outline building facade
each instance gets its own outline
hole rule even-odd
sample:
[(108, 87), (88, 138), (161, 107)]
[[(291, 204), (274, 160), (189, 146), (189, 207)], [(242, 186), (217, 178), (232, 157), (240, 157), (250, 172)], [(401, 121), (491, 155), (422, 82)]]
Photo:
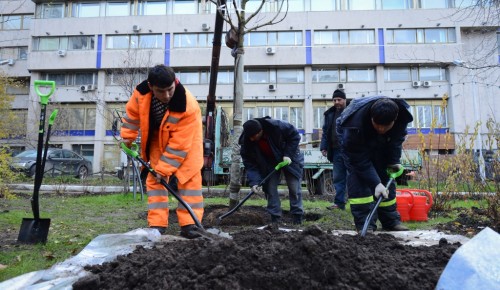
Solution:
[[(473, 143), (470, 149), (489, 149), (485, 143), (489, 137), (487, 124), (488, 120), (500, 120), (500, 69), (499, 34), (498, 21), (466, 7), (475, 1), (399, 0), (289, 0), (288, 14), (284, 20), (274, 26), (266, 26), (245, 35), (245, 74), (244, 120), (267, 115), (293, 123), (304, 136), (304, 141), (317, 141), (323, 122), (323, 112), (331, 106), (331, 95), (336, 88), (344, 89), (349, 100), (375, 94), (408, 100), (415, 120), (409, 127), (408, 149), (424, 146), (433, 152), (453, 152), (457, 143), (479, 123), (480, 140)], [(15, 97), (12, 108), (27, 125), (23, 137), (2, 141), (17, 150), (35, 147), (40, 107), (33, 85), (35, 80), (55, 80), (57, 89), (50, 100), (49, 110), (56, 108), (60, 110), (51, 139), (52, 145), (74, 150), (93, 161), (93, 171), (109, 170), (120, 165), (120, 151), (112, 135), (113, 115), (122, 112), (134, 86), (146, 77), (146, 68), (161, 63), (174, 67), (182, 83), (194, 94), (203, 107), (208, 91), (214, 22), (216, 6), (206, 0), (120, 1), (69, 1), (63, 2), (36, 0), (32, 2), (16, 1), (1, 1), (0, 54), (2, 62), (1, 71), (26, 83), (24, 88), (10, 88)], [(217, 89), (217, 105), (232, 115), (234, 61), (229, 48), (222, 46)], [(256, 23), (277, 11), (277, 1), (266, 1), (261, 16), (254, 19)], [(248, 1), (247, 13), (251, 13), (260, 1)]]

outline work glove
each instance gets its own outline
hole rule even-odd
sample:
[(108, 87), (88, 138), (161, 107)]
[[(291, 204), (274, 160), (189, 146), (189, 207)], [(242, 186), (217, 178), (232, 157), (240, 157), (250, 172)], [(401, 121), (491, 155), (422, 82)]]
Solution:
[(125, 144), (127, 148), (131, 148), (132, 144), (135, 140), (131, 139), (122, 139), (121, 142)]
[(393, 172), (399, 172), (397, 171), (401, 170), (402, 166), (401, 164), (391, 164), (393, 165), (388, 165), (388, 169), (389, 169)]
[(264, 194), (263, 189), (262, 191), (262, 186), (255, 185), (254, 184), (251, 188), (253, 192), (259, 195)]
[(381, 183), (380, 183), (376, 186), (375, 191), (375, 197), (378, 199), (381, 194), (384, 198), (388, 198), (389, 192), (387, 188)]
[(289, 165), (293, 162), (292, 161), (289, 157), (285, 156), (283, 157), (283, 161), (287, 163), (287, 165)]

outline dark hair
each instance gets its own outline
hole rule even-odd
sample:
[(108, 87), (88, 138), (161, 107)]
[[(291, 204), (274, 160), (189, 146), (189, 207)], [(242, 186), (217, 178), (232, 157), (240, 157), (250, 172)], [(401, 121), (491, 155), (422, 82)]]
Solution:
[(398, 115), (399, 109), (398, 105), (392, 100), (388, 98), (379, 99), (373, 103), (370, 109), (370, 113), (371, 117), (376, 124), (385, 125), (389, 124), (393, 121), (395, 121)]
[(161, 64), (155, 66), (149, 70), (148, 77), (148, 81), (151, 86), (156, 86), (160, 88), (165, 88), (170, 86), (175, 80), (175, 74), (174, 70), (170, 67)]

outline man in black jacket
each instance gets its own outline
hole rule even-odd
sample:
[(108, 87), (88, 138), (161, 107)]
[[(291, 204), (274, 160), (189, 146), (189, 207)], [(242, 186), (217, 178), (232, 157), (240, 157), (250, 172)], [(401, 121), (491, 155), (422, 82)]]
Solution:
[(322, 130), (323, 131), (320, 147), (322, 153), (329, 161), (333, 163), (333, 183), (335, 191), (335, 199), (333, 204), (328, 207), (328, 209), (339, 209), (344, 210), (346, 201), (346, 177), (347, 173), (344, 161), (341, 155), (340, 148), (336, 132), (336, 121), (344, 110), (346, 106), (346, 94), (341, 90), (338, 89), (334, 91), (332, 98), (333, 106), (324, 113), (324, 124)]
[(351, 212), (354, 218), (356, 229), (361, 230), (367, 217), (375, 204), (374, 199), (382, 195), (384, 198), (368, 227), (369, 233), (377, 229), (376, 222), (378, 217), (384, 230), (393, 231), (409, 230), (400, 223), (400, 216), (396, 209), (396, 188), (393, 182), (389, 188), (384, 188), (389, 179), (386, 171), (391, 168), (394, 172), (401, 168), (400, 160), (402, 151), (402, 144), (407, 134), (407, 125), (414, 120), (409, 110), (409, 106), (404, 100), (387, 98), (382, 96), (354, 99), (337, 120), (337, 132), (343, 157), (348, 170), (347, 183)]
[[(282, 171), (286, 180), (289, 192), (290, 208), (294, 224), (301, 224), (304, 214), (302, 201), (301, 180), (303, 174), (304, 158), (299, 148), (299, 143), (301, 139), (300, 135), (295, 127), (288, 123), (268, 117), (247, 120), (243, 126), (243, 132), (238, 142), (241, 146), (240, 153), (247, 173), (248, 181), (254, 192), (265, 192), (268, 200), (267, 210), (270, 215), (273, 223), (280, 223), (282, 214), (280, 198), (278, 192), (278, 187), (280, 180), (280, 172)], [(282, 168), (279, 172), (275, 172), (260, 188), (259, 184), (269, 173), (274, 171), (277, 164), (283, 161), (287, 161), (289, 165)]]

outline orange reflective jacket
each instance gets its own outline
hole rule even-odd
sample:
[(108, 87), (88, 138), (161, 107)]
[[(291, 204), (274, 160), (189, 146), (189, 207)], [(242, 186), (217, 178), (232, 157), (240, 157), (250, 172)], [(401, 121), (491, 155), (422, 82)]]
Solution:
[[(153, 169), (164, 176), (170, 176), (175, 174), (180, 183), (185, 183), (193, 177), (196, 173), (200, 173), (203, 163), (202, 125), (201, 116), (201, 111), (198, 103), (194, 96), (181, 84), (177, 83), (175, 91), (161, 124), (159, 131), (159, 147), (164, 149), (156, 168)], [(123, 118), (123, 124), (121, 130), (121, 138), (136, 140), (140, 129), (141, 135), (141, 155), (144, 160), (148, 162), (148, 157), (146, 154), (146, 147), (149, 131), (150, 109), (152, 96), (152, 92), (149, 88), (147, 80), (137, 86), (126, 105), (126, 114)]]

